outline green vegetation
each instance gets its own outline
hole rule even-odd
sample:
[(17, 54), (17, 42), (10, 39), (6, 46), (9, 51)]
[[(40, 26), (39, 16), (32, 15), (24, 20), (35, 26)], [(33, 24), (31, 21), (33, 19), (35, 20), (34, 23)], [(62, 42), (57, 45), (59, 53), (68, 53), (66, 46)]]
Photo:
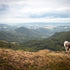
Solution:
[(57, 32), (66, 31), (70, 31), (70, 26), (61, 26), (53, 27), (49, 27), (43, 28), (45, 27), (41, 28), (42, 27), (35, 29), (31, 29), (24, 27), (19, 27), (18, 29), (18, 26), (12, 26), (4, 24), (0, 24), (0, 40), (4, 40), (10, 42), (23, 42), (31, 40), (39, 40), (50, 37), (51, 36), (55, 33)]
[(4, 40), (10, 42), (22, 42), (26, 41), (31, 40), (41, 39), (41, 37), (42, 36), (38, 35), (38, 33), (32, 30), (22, 27), (20, 28), (18, 28), (13, 31), (0, 31), (0, 40)]
[[(5, 38), (5, 37), (7, 38), (3, 40), (3, 38), (0, 42), (0, 70), (70, 70), (70, 54), (66, 54), (63, 50), (64, 50), (64, 48), (63, 44), (65, 40), (70, 41), (70, 36), (69, 38), (70, 34), (70, 31), (66, 32), (62, 32), (56, 33), (52, 36), (49, 38), (48, 38), (41, 40), (30, 40), (26, 42), (24, 42), (20, 42), (20, 38), (19, 40), (18, 37), (19, 34), (15, 32), (14, 31), (15, 35), (12, 33), (6, 32), (6, 33), (2, 31), (1, 33), (2, 35), (0, 36)], [(24, 41), (23, 40), (22, 36), (23, 37), (21, 34), (25, 34), (21, 32), (20, 33), (21, 39), (22, 37), (22, 41)], [(17, 38), (17, 43), (16, 41)], [(6, 40), (8, 41), (3, 41)], [(14, 40), (15, 38), (15, 42)], [(43, 50), (44, 49), (46, 50)], [(49, 49), (51, 50), (48, 50)], [(29, 51), (31, 52), (28, 52)]]
[(19, 43), (13, 42), (1, 41), (0, 42), (0, 48), (7, 48), (15, 50), (20, 50), (24, 48), (22, 47), (18, 44)]
[(21, 50), (28, 51), (36, 51), (44, 49), (49, 49), (55, 51), (61, 51), (65, 50), (64, 45), (63, 46), (64, 41), (67, 41), (65, 40), (70, 41), (70, 36), (69, 38), (70, 34), (70, 31), (67, 32), (62, 32), (56, 33), (51, 37), (46, 39), (40, 40), (30, 40), (26, 42), (10, 42), (4, 41), (0, 41), (0, 47), (5, 48), (10, 48), (16, 50), (23, 49)]
[(18, 36), (20, 35), (15, 32), (5, 31), (0, 31), (0, 40), (4, 40), (10, 42), (15, 42), (20, 41), (20, 38), (22, 38)]
[(33, 51), (37, 51), (43, 49), (48, 49), (56, 51), (60, 51), (64, 50), (64, 41), (67, 41), (65, 40), (70, 41), (70, 36), (69, 38), (70, 34), (70, 31), (66, 32), (62, 32), (56, 33), (51, 37), (46, 39), (40, 40), (34, 40), (28, 41), (24, 43), (22, 43), (20, 44), (25, 46), (25, 48), (31, 48), (30, 52), (32, 50)]

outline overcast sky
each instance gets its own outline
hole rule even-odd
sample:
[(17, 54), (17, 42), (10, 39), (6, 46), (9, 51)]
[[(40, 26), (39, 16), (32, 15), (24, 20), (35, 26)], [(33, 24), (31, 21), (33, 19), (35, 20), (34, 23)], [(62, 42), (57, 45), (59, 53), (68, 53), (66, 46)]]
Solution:
[(25, 23), (38, 22), (42, 22), (51, 23), (49, 22), (54, 23), (70, 23), (70, 0), (0, 0), (0, 23)]

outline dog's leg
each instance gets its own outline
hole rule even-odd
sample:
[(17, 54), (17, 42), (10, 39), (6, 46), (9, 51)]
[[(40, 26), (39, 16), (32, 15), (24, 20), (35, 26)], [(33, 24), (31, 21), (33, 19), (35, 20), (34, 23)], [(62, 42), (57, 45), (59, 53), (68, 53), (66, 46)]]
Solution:
[(68, 47), (65, 47), (66, 51), (67, 53), (68, 51)]

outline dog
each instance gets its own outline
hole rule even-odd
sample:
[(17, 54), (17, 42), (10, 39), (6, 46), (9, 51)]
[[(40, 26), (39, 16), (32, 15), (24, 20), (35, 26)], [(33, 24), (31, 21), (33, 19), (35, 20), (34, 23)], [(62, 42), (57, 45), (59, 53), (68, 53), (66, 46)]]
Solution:
[(64, 45), (66, 52), (69, 52), (70, 50), (70, 42), (66, 41), (65, 40)]

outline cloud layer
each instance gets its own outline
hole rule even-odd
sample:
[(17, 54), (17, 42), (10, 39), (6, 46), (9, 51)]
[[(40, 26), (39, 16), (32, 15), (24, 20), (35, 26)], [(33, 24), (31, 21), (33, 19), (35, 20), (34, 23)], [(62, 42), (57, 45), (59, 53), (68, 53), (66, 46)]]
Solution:
[(28, 23), (33, 22), (44, 22), (49, 23), (50, 22), (55, 23), (53, 22), (57, 23), (55, 22), (60, 23), (70, 23), (70, 0), (0, 0), (0, 23), (26, 23), (30, 22)]

